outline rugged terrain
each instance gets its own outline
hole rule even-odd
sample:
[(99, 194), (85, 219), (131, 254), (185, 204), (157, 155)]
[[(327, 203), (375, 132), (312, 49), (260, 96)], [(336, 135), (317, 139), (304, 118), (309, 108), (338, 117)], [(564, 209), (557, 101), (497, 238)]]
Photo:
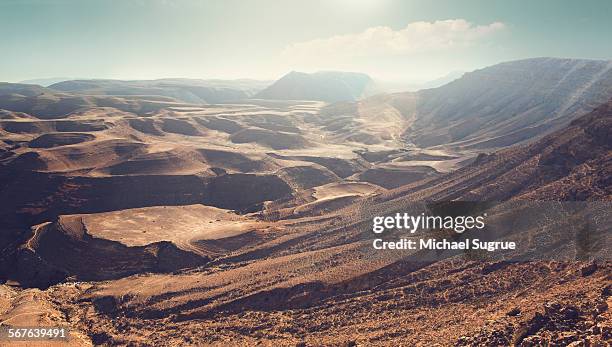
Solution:
[(401, 93), (390, 97), (392, 106), (403, 114), (414, 114), (415, 118), (404, 135), (406, 140), (420, 147), (450, 146), (455, 148), (474, 149), (484, 151), (501, 148), (528, 141), (565, 126), (576, 117), (607, 101), (612, 93), (612, 63), (608, 61), (595, 61), (568, 59), (539, 58), (507, 62), (464, 74), (462, 78), (453, 81), (441, 87), (417, 92), (417, 104), (403, 102), (407, 95)]
[[(610, 241), (612, 92), (610, 62), (538, 59), (501, 64), (471, 73), (443, 87), (413, 93), (385, 94), (349, 102), (326, 103), (314, 100), (243, 99), (220, 102), (196, 101), (174, 82), (67, 81), (47, 88), (32, 85), (4, 84), (0, 88), (0, 189), (2, 195), (0, 241), (0, 323), (19, 325), (70, 325), (72, 344), (209, 345), (499, 345), (604, 345), (612, 339)], [(372, 248), (372, 217), (426, 208), (454, 213), (488, 212), (490, 231), (498, 239), (530, 243), (536, 250), (523, 248), (499, 258), (453, 252), (379, 251)]]

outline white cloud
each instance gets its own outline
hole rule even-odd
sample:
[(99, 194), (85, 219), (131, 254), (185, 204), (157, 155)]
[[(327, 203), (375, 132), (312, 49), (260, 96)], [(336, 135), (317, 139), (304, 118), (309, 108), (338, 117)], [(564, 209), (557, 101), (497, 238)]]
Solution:
[(283, 58), (295, 61), (330, 59), (334, 60), (340, 58), (408, 55), (444, 51), (457, 48), (468, 47), (494, 33), (504, 29), (505, 25), (499, 21), (486, 25), (476, 25), (463, 19), (452, 19), (429, 22), (422, 21), (410, 23), (403, 29), (395, 30), (387, 26), (371, 27), (360, 33), (340, 35), (291, 44), (284, 49)]

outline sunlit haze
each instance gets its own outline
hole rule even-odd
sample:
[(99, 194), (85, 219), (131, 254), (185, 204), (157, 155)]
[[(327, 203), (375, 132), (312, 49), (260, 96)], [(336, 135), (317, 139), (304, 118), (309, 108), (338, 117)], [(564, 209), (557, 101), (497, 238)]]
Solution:
[(11, 81), (52, 77), (146, 79), (173, 77), (232, 79), (236, 78), (275, 79), (292, 70), (302, 71), (335, 70), (364, 72), (375, 78), (390, 81), (425, 81), (441, 77), (453, 71), (467, 71), (504, 61), (542, 56), (609, 59), (612, 55), (608, 34), (612, 32), (612, 23), (608, 17), (612, 10), (612, 3), (607, 1), (572, 2), (568, 1), (437, 1), (395, 1), (391, 0), (261, 1), (129, 0), (123, 1), (9, 0), (0, 2), (0, 23), (2, 54), (0, 80)]

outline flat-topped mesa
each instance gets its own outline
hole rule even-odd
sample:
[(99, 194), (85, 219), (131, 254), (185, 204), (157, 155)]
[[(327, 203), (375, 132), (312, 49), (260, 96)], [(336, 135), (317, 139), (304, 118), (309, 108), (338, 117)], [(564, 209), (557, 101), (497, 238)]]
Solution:
[(89, 234), (81, 216), (60, 216), (56, 221), (35, 227), (33, 236), (17, 254), (14, 268), (11, 277), (25, 287), (39, 287), (44, 288), (64, 280), (69, 277), (78, 280), (105, 280), (127, 276), (135, 273), (150, 272), (170, 272), (185, 268), (202, 265), (210, 261), (209, 257), (196, 254), (179, 248), (171, 242), (165, 241), (158, 241), (142, 246), (127, 246), (118, 241), (95, 237)]

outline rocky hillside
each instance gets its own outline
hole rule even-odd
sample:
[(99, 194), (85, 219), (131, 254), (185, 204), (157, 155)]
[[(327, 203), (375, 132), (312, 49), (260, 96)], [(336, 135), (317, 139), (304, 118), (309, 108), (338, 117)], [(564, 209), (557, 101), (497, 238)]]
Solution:
[(538, 200), (610, 200), (612, 195), (612, 99), (585, 115), (574, 120), (565, 128), (555, 132), (531, 144), (502, 150), (489, 155), (483, 154), (477, 157), (473, 163), (448, 175), (413, 185), (404, 186), (391, 194), (417, 200), (425, 199), (444, 200), (452, 199), (482, 201), (517, 199)]
[(406, 138), (420, 146), (432, 146), (451, 143), (457, 146), (472, 148), (498, 148), (525, 141), (567, 125), (572, 119), (588, 111), (607, 100), (612, 94), (612, 61), (599, 61), (568, 59), (540, 58), (502, 63), (466, 74), (461, 78), (439, 88), (419, 92), (419, 102), (415, 111), (418, 116), (406, 133)]

